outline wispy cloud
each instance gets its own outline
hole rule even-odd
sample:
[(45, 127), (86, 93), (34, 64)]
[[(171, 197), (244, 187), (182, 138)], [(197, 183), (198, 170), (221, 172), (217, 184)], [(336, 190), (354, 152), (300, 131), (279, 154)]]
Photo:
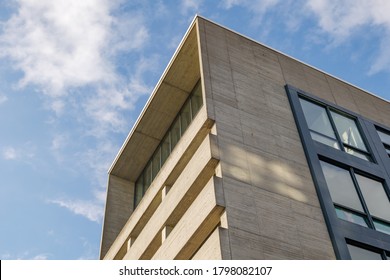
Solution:
[(19, 10), (4, 24), (4, 32), (0, 38), (2, 45), (0, 49), (0, 55), (11, 58), (15, 62), (14, 67), (24, 73), (24, 77), (20, 82), (21, 86), (32, 84), (39, 86), (43, 89), (45, 94), (52, 96), (64, 95), (69, 88), (88, 85), (93, 83), (106, 84), (115, 83), (118, 77), (111, 59), (119, 52), (140, 49), (148, 37), (148, 33), (141, 16), (135, 14), (133, 17), (121, 18), (114, 17), (112, 14), (118, 6), (118, 1), (99, 0), (79, 1), (75, 0), (63, 1), (44, 0), (40, 1), (17, 0)]
[(13, 160), (17, 158), (18, 156), (18, 154), (15, 148), (11, 147), (4, 147), (2, 151), (2, 155), (5, 160)]
[(248, 9), (253, 12), (256, 16), (261, 18), (265, 13), (280, 2), (280, 0), (224, 0), (221, 2), (221, 6), (226, 9), (230, 9), (236, 6), (241, 6)]
[(200, 8), (203, 2), (203, 0), (184, 0), (180, 2), (181, 4), (181, 12), (184, 14), (188, 14), (189, 12), (193, 13), (195, 10), (195, 12), (199, 12), (199, 8)]
[[(266, 23), (262, 21), (267, 13), (273, 12), (277, 12), (278, 17), (285, 19), (285, 24), (288, 29), (296, 32), (300, 27), (305, 26), (309, 32), (313, 32), (322, 38), (321, 43), (327, 42), (326, 47), (335, 47), (365, 35), (369, 32), (370, 36), (375, 36), (375, 30), (380, 30), (381, 37), (376, 39), (380, 42), (374, 47), (373, 59), (368, 74), (374, 74), (384, 70), (390, 72), (390, 53), (389, 49), (390, 37), (390, 18), (388, 14), (390, 10), (390, 1), (384, 0), (299, 0), (295, 1), (289, 0), (282, 1), (278, 0), (222, 0), (220, 6), (225, 9), (231, 9), (235, 7), (241, 7), (250, 11), (253, 17), (252, 22), (259, 25)], [(313, 19), (316, 24), (310, 27), (302, 23), (306, 22)]]
[(49, 203), (55, 204), (65, 208), (69, 210), (78, 215), (84, 216), (85, 217), (91, 221), (100, 223), (102, 219), (103, 215), (103, 205), (100, 205), (93, 201), (75, 200), (64, 200), (59, 199), (55, 200), (48, 200)]
[(0, 105), (6, 102), (8, 99), (6, 96), (0, 93)]
[(28, 142), (23, 145), (23, 146), (19, 147), (11, 146), (6, 146), (1, 149), (1, 155), (3, 159), (8, 160), (20, 160), (26, 162), (35, 157), (35, 146)]
[[(22, 73), (22, 77), (18, 82), (18, 88), (34, 87), (33, 93), (40, 93), (45, 106), (55, 113), (47, 123), (51, 125), (54, 134), (48, 149), (64, 168), (73, 168), (75, 162), (79, 162), (82, 169), (90, 174), (91, 190), (94, 197), (89, 201), (69, 199), (55, 199), (50, 202), (67, 209), (92, 221), (100, 222), (103, 210), (103, 189), (107, 170), (110, 162), (118, 149), (113, 143), (113, 134), (128, 132), (130, 126), (128, 116), (138, 98), (151, 92), (152, 88), (144, 80), (149, 71), (153, 71), (159, 62), (159, 56), (142, 57), (141, 53), (149, 39), (146, 16), (135, 9), (127, 10), (123, 8), (124, 1), (118, 0), (70, 0), (66, 1), (52, 0), (31, 1), (27, 0), (15, 0), (15, 10), (8, 20), (2, 23), (0, 38), (0, 59), (7, 59), (17, 72)], [(6, 147), (0, 151), (0, 155), (6, 160), (16, 160), (21, 154), (16, 147)], [(118, 61), (125, 59), (128, 63), (120, 69), (116, 68)], [(0, 104), (5, 102), (6, 98), (0, 95)]]
[[(142, 77), (134, 77), (128, 82), (127, 73), (120, 73), (116, 67), (116, 60), (118, 56), (129, 52), (141, 50), (150, 37), (142, 14), (135, 12), (130, 13), (123, 12), (119, 13), (121, 1), (97, 0), (78, 1), (78, 0), (61, 1), (45, 0), (39, 1), (17, 0), (17, 11), (3, 25), (3, 31), (0, 37), (0, 58), (6, 58), (11, 59), (14, 69), (23, 73), (23, 77), (19, 82), (19, 87), (30, 85), (34, 86), (50, 99), (46, 101), (51, 109), (59, 115), (64, 112), (66, 106), (75, 106), (69, 100), (68, 96), (80, 94), (80, 90), (89, 87), (90, 97), (83, 108), (88, 111), (86, 115), (94, 120), (118, 121), (118, 116), (112, 116), (113, 111), (129, 107), (139, 95), (146, 94), (142, 87), (130, 87), (135, 84), (142, 84)], [(103, 115), (96, 114), (96, 108), (91, 107), (89, 99), (115, 99), (119, 102), (99, 103)], [(109, 129), (107, 126), (101, 129)]]
[(390, 42), (390, 18), (388, 12), (390, 9), (390, 1), (382, 0), (308, 0), (305, 7), (314, 14), (318, 21), (318, 25), (322, 31), (331, 36), (334, 44), (340, 44), (345, 42), (354, 36), (365, 36), (365, 27), (381, 29), (384, 30), (381, 38), (379, 38), (380, 46), (377, 46), (378, 50), (371, 67), (368, 73), (373, 74), (382, 71), (390, 71), (390, 52), (388, 47)]

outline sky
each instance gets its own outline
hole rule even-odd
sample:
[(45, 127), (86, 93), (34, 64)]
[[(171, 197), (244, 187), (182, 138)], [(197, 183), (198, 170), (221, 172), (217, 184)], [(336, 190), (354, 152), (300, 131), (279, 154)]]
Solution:
[(386, 99), (390, 101), (390, 0), (182, 0), (0, 0), (0, 259), (98, 259), (106, 190), (107, 171), (194, 17), (198, 14), (224, 26)]

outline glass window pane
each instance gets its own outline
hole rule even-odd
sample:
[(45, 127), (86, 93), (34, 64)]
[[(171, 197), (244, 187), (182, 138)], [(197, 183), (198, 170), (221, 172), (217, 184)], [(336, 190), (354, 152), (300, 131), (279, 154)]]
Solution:
[(368, 225), (365, 217), (359, 214), (337, 207), (335, 207), (337, 217), (343, 220), (350, 222), (366, 227), (368, 227)]
[(170, 149), (170, 134), (168, 131), (168, 133), (162, 141), (161, 146), (161, 165), (163, 165), (170, 154), (171, 150)]
[(358, 247), (353, 245), (347, 244), (350, 255), (352, 260), (382, 260), (381, 254), (365, 249)]
[(322, 168), (331, 197), (334, 203), (336, 203), (359, 211), (364, 212), (360, 201), (358, 196), (350, 174), (347, 170), (340, 168), (325, 162), (321, 161)]
[(332, 147), (338, 149), (340, 149), (337, 140), (326, 137), (317, 133), (313, 131), (310, 132), (312, 139), (316, 141)]
[(203, 103), (202, 97), (202, 93), (200, 83), (198, 83), (195, 88), (192, 94), (191, 99), (192, 115), (193, 119), (201, 107)]
[(338, 132), (340, 137), (343, 142), (344, 143), (349, 145), (360, 149), (364, 151), (367, 151), (366, 147), (361, 136), (357, 126), (355, 120), (342, 115), (338, 113), (332, 111), (331, 114), (335, 123)]
[(173, 125), (172, 124), (171, 133), (171, 150), (173, 150), (173, 149), (179, 140), (181, 136), (180, 129), (181, 131), (180, 124), (180, 117), (177, 117)]
[(363, 195), (363, 197), (367, 205), (369, 211), (371, 215), (382, 219), (390, 222), (390, 204), (388, 196), (385, 192), (383, 184), (381, 182), (356, 174), (356, 178)]
[(390, 235), (390, 224), (386, 223), (383, 222), (378, 220), (374, 220), (374, 225), (376, 230)]
[(308, 126), (310, 130), (314, 131), (320, 134), (322, 134), (332, 139), (336, 139), (336, 137), (327, 114), (325, 108), (317, 105), (304, 99), (300, 99), (300, 101), (305, 117)]
[(161, 150), (159, 146), (158, 148), (153, 156), (152, 161), (152, 179), (154, 179), (159, 171), (161, 167)]
[(190, 100), (188, 100), (184, 105), (181, 112), (181, 130), (182, 134), (184, 133), (191, 122), (192, 120), (190, 102)]
[(388, 134), (378, 130), (379, 131), (377, 131), (380, 138), (382, 142), (388, 145), (390, 145), (390, 134)]
[(349, 154), (350, 154), (365, 160), (368, 161), (372, 161), (371, 157), (368, 155), (356, 150), (351, 148), (345, 147), (345, 151)]
[(143, 196), (143, 176), (140, 176), (140, 177), (137, 181), (135, 185), (135, 203), (134, 207), (136, 207), (139, 203), (141, 200)]
[(152, 180), (152, 173), (151, 175), (152, 169), (152, 165), (150, 161), (144, 171), (144, 188), (143, 192), (144, 194), (150, 185)]

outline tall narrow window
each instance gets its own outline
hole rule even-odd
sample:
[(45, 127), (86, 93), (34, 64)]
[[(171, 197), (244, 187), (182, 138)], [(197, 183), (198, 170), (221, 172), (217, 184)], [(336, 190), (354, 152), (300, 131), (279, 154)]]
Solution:
[(301, 98), (300, 100), (305, 117), (307, 124), (309, 128), (312, 139), (319, 142), (337, 149), (339, 149), (339, 147), (334, 130), (333, 129), (325, 108)]
[(337, 217), (343, 220), (351, 222), (365, 227), (369, 227), (379, 231), (390, 235), (390, 201), (382, 183), (378, 181), (356, 173), (352, 170), (347, 170), (325, 162), (321, 160), (321, 165), (324, 175), (332, 200), (334, 204)]
[(163, 139), (161, 145), (161, 165), (163, 165), (171, 152), (170, 132), (168, 132), (166, 136)]
[(390, 202), (388, 197), (381, 182), (356, 174), (356, 178), (363, 195), (363, 196), (373, 220), (374, 225), (377, 230), (385, 233), (390, 234)]
[(382, 257), (380, 253), (376, 252), (366, 249), (353, 245), (349, 244), (347, 244), (348, 249), (352, 260), (382, 260)]
[(302, 108), (312, 139), (316, 141), (332, 147), (336, 149), (340, 149), (350, 154), (368, 161), (372, 161), (370, 154), (367, 149), (366, 145), (360, 133), (355, 119), (351, 117), (341, 114), (327, 107), (316, 104), (300, 97), (300, 101)]
[(382, 142), (389, 157), (390, 157), (390, 133), (384, 132), (386, 131), (378, 130), (377, 131), (379, 136)]
[(171, 146), (172, 150), (176, 145), (181, 137), (181, 128), (180, 119), (180, 115), (179, 115), (174, 122), (171, 129)]
[(182, 133), (184, 133), (191, 122), (192, 121), (191, 106), (191, 99), (188, 99), (188, 100), (184, 105), (182, 109), (181, 116), (181, 129)]
[(335, 206), (336, 213), (339, 218), (363, 226), (367, 227), (368, 225), (366, 216), (361, 202), (355, 186), (353, 180), (349, 171), (323, 161), (321, 161), (321, 164), (326, 181), (332, 200)]

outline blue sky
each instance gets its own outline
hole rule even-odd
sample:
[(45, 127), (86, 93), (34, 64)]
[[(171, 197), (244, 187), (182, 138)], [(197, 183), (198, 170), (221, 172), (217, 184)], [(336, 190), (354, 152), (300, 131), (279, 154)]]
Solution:
[(107, 170), (196, 13), (384, 98), (390, 101), (390, 0), (223, 0), (219, 1), (193, 0), (174, 1), (114, 0), (0, 0), (0, 259), (98, 259), (107, 174)]

